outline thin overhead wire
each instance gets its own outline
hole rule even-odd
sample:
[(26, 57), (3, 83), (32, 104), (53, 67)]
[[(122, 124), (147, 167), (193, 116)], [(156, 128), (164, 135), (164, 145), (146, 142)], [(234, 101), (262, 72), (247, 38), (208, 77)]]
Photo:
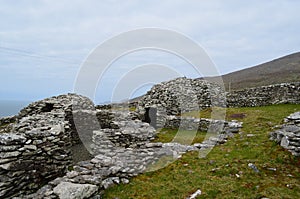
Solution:
[(69, 60), (58, 57), (49, 56), (43, 55), (33, 52), (27, 51), (22, 49), (12, 48), (8, 47), (0, 46), (0, 53), (2, 52), (14, 55), (28, 57), (34, 58), (47, 61), (52, 61), (65, 63), (74, 65), (78, 65), (78, 61), (77, 63), (72, 61), (73, 60)]

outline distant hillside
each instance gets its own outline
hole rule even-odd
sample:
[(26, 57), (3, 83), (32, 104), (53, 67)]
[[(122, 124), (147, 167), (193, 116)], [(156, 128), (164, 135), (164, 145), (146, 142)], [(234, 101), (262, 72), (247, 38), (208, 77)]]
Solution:
[(238, 90), (251, 87), (263, 86), (273, 84), (287, 82), (293, 82), (300, 81), (300, 52), (293, 54), (276, 59), (266, 63), (242, 70), (230, 73), (222, 76), (227, 91), (230, 84), (232, 90)]
[[(226, 90), (228, 91), (230, 84), (231, 90), (241, 90), (241, 89), (254, 87), (263, 86), (274, 84), (292, 82), (300, 82), (300, 52), (298, 52), (293, 54), (276, 59), (253, 67), (248, 68), (238, 71), (227, 74), (222, 76)], [(136, 102), (144, 96), (140, 96), (130, 100), (130, 102)], [(202, 77), (198, 79), (203, 79)]]

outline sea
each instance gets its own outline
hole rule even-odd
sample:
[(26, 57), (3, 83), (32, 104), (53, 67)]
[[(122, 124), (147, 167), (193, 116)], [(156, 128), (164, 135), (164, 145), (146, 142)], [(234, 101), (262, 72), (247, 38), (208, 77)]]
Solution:
[(0, 117), (12, 116), (18, 114), (18, 113), (21, 109), (25, 107), (32, 102), (28, 101), (24, 101), (10, 100), (0, 100)]

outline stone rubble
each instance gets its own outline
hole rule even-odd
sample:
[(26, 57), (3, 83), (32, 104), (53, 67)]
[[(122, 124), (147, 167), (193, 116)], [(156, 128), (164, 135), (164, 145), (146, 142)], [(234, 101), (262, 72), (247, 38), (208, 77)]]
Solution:
[(300, 112), (296, 112), (292, 114), (285, 118), (284, 124), (279, 129), (275, 131), (270, 133), (270, 139), (281, 145), (281, 146), (289, 151), (295, 156), (300, 156)]

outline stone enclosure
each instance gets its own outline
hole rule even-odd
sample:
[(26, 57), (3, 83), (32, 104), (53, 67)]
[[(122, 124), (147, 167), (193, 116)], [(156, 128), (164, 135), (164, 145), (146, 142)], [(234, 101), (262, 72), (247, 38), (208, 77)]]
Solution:
[[(240, 130), (242, 124), (235, 121), (229, 122), (221, 120), (201, 119), (181, 116), (182, 112), (196, 111), (213, 106), (223, 107), (242, 106), (258, 106), (282, 103), (300, 103), (299, 83), (281, 84), (227, 93), (214, 84), (198, 79), (179, 78), (174, 80), (156, 85), (136, 104), (136, 113), (117, 109), (111, 109), (111, 106), (99, 106), (95, 107), (92, 101), (85, 97), (73, 94), (62, 95), (35, 102), (26, 107), (17, 115), (0, 119), (0, 198), (100, 198), (101, 192), (113, 184), (128, 183), (130, 178), (144, 172), (156, 169), (155, 164), (159, 159), (166, 157), (172, 162), (188, 151), (198, 151), (210, 149), (215, 145), (223, 143)], [(153, 126), (157, 128), (164, 128), (207, 131), (214, 134), (202, 143), (189, 144), (172, 142), (168, 143), (158, 143), (153, 141), (158, 133)], [(299, 155), (299, 113), (287, 117), (287, 123), (282, 129), (273, 133), (271, 137), (289, 150), (295, 155)], [(74, 156), (82, 151), (86, 151), (89, 156), (79, 160)], [(76, 145), (78, 150), (73, 151)]]

